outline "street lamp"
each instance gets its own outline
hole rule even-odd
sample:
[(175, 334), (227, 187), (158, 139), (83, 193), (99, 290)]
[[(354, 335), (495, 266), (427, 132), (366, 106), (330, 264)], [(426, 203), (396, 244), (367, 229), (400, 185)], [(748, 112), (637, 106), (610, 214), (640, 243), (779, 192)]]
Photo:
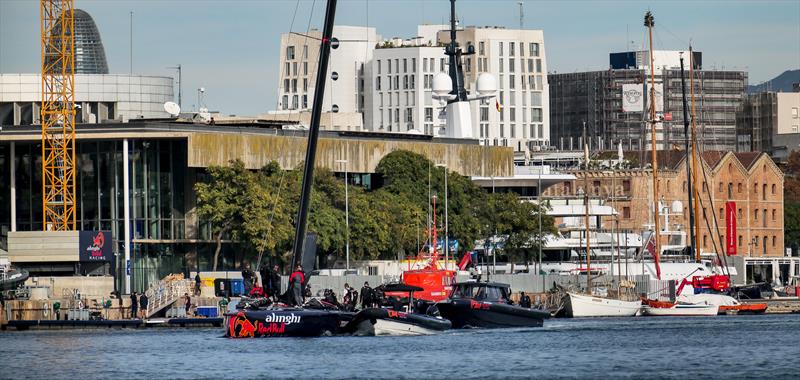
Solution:
[(448, 262), (449, 256), (449, 244), (448, 221), (448, 169), (446, 164), (437, 164), (436, 167), (443, 167), (445, 170), (445, 269), (447, 269)]
[(345, 200), (346, 222), (346, 275), (350, 268), (349, 263), (349, 207), (348, 184), (348, 160), (336, 160), (335, 163), (340, 163), (344, 165), (345, 173), (345, 180), (344, 178), (345, 185)]

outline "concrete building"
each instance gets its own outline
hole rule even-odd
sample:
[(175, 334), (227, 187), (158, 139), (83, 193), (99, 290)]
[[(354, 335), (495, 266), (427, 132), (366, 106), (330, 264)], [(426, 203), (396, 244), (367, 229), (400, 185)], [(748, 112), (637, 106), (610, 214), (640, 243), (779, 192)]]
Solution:
[(791, 152), (800, 148), (800, 92), (787, 93), (781, 92), (765, 92), (749, 95), (745, 98), (741, 110), (737, 114), (737, 151), (743, 152), (750, 151), (768, 152), (775, 160), (785, 160)]
[[(706, 181), (700, 181), (700, 213), (696, 219), (700, 226), (700, 234), (697, 238), (697, 245), (704, 255), (724, 251), (736, 255), (750, 257), (784, 257), (783, 174), (767, 154), (754, 152), (742, 153), (720, 152), (704, 152), (700, 163), (705, 167)], [(618, 229), (622, 231), (639, 232), (652, 228), (653, 222), (652, 203), (652, 175), (650, 170), (574, 170), (565, 172), (576, 176), (575, 181), (565, 181), (544, 191), (544, 196), (559, 198), (574, 196), (585, 189), (584, 180), (588, 180), (590, 196), (612, 206), (619, 212)], [(663, 212), (661, 227), (674, 231), (685, 231), (689, 227), (685, 155), (681, 152), (659, 152), (659, 191), (663, 207), (668, 210), (674, 201), (681, 201), (684, 212), (668, 216), (669, 224), (665, 226)], [(727, 202), (733, 202), (736, 209), (736, 234), (734, 238), (736, 254), (719, 245), (726, 243), (726, 206)], [(603, 221), (603, 228), (610, 229), (614, 219), (608, 218)], [(634, 159), (639, 152), (632, 152), (625, 156)], [(663, 236), (662, 244), (667, 244), (670, 236)]]
[[(76, 117), (77, 123), (94, 123), (110, 121), (124, 121), (141, 118), (157, 118), (170, 117), (164, 109), (165, 102), (174, 100), (172, 77), (117, 74), (75, 74), (75, 103), (80, 109)], [(41, 96), (41, 74), (0, 74), (0, 125), (6, 126), (40, 124)]]
[(366, 91), (371, 95), (366, 98), (367, 108), (365, 112), (366, 124), (369, 130), (387, 132), (415, 132), (438, 136), (438, 128), (443, 127), (446, 121), (441, 116), (442, 105), (432, 99), (432, 88), (433, 76), (441, 71), (442, 62), (446, 59), (443, 47), (416, 45), (417, 41), (405, 41), (407, 45), (395, 47), (392, 43), (385, 44), (375, 50), (368, 70), (370, 80)]
[[(365, 67), (371, 59), (375, 46), (380, 39), (375, 28), (335, 25), (332, 35), (340, 41), (338, 48), (332, 49), (326, 79), (323, 112), (329, 112), (335, 109), (341, 113), (363, 113), (367, 94), (365, 90)], [(319, 42), (322, 33), (318, 30), (311, 30), (308, 34), (292, 33), (283, 33), (281, 37), (279, 60), (280, 66), (278, 103), (276, 109), (280, 111), (309, 111), (312, 106), (319, 54)]]
[[(591, 149), (598, 150), (611, 149), (620, 142), (626, 150), (650, 150), (650, 124), (643, 121), (649, 120), (649, 84), (650, 80), (648, 51), (610, 53), (610, 70), (549, 75), (550, 86), (551, 144), (563, 150), (581, 149), (584, 121)], [(702, 70), (702, 54), (694, 51), (695, 99), (696, 119), (700, 143), (706, 150), (734, 150), (736, 146), (736, 113), (741, 106), (747, 81), (747, 72), (737, 71)], [(688, 58), (688, 52), (672, 51), (654, 51), (656, 111), (664, 120), (656, 125), (658, 150), (682, 147), (685, 140), (683, 132), (683, 111), (679, 59), (681, 55)], [(685, 65), (686, 74), (687, 98), (690, 93), (688, 59)]]
[[(466, 51), (474, 49), (475, 54), (464, 57), (465, 88), (472, 93), (476, 91), (476, 81), (479, 74), (486, 72), (493, 74), (497, 80), (498, 90), (496, 101), (472, 102), (471, 109), (473, 116), (473, 133), (483, 145), (505, 146), (512, 147), (519, 155), (551, 145), (550, 130), (549, 89), (547, 73), (547, 66), (543, 30), (506, 29), (501, 27), (479, 27), (469, 26), (456, 32), (457, 42)], [(441, 30), (438, 35), (439, 44), (449, 42), (449, 30)], [(446, 59), (439, 62), (439, 71), (446, 71)]]

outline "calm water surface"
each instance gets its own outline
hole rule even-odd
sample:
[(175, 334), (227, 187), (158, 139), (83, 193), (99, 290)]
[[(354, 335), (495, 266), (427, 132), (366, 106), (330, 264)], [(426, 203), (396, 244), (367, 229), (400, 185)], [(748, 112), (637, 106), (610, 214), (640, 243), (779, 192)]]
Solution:
[(711, 378), (800, 378), (800, 315), (768, 315), (763, 316), (724, 316), (708, 318), (551, 319), (540, 329), (469, 330), (452, 331), (438, 336), (416, 337), (364, 337), (292, 338), (233, 340), (221, 338), (221, 329), (173, 329), (0, 332), (0, 378), (125, 379), (132, 378), (389, 378), (672, 378), (676, 379)]

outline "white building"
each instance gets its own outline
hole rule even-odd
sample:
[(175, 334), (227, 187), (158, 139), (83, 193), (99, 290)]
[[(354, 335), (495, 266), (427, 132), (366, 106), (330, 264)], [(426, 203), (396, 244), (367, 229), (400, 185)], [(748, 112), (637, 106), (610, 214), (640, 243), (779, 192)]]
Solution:
[(435, 135), (435, 129), (445, 125), (444, 119), (438, 118), (442, 105), (432, 99), (431, 88), (434, 74), (441, 72), (441, 62), (445, 60), (444, 47), (414, 46), (392, 47), (387, 46), (375, 50), (367, 73), (371, 79), (367, 85), (367, 92), (372, 95), (367, 98), (367, 109), (365, 113), (366, 128), (373, 131), (401, 133), (409, 132)]
[[(125, 121), (138, 118), (162, 118), (171, 116), (164, 110), (164, 102), (174, 101), (173, 88), (173, 79), (169, 77), (119, 74), (75, 74), (75, 104), (81, 108), (76, 117), (78, 123), (96, 123), (110, 120)], [(41, 104), (41, 74), (0, 74), (0, 125), (21, 125), (40, 124)]]
[[(482, 144), (511, 147), (517, 152), (524, 153), (542, 146), (550, 145), (549, 120), (549, 97), (544, 39), (542, 30), (505, 29), (501, 27), (470, 27), (457, 31), (457, 41), (465, 52), (472, 45), (476, 54), (464, 56), (464, 70), (466, 89), (471, 93), (475, 92), (476, 81), (479, 74), (485, 72), (493, 74), (497, 80), (498, 90), (496, 101), (471, 102), (473, 120), (473, 135), (478, 137)], [(449, 41), (449, 30), (443, 30), (438, 33), (438, 43), (443, 44)]]
[[(339, 113), (363, 113), (366, 100), (364, 71), (366, 65), (371, 59), (376, 43), (380, 40), (374, 28), (336, 25), (333, 30), (333, 37), (340, 41), (338, 48), (331, 51), (326, 78), (323, 112), (328, 112), (337, 108)], [(279, 92), (277, 111), (309, 111), (312, 107), (318, 62), (321, 31), (312, 29), (307, 35), (296, 33), (281, 34)], [(340, 126), (344, 129), (352, 129), (348, 126)]]

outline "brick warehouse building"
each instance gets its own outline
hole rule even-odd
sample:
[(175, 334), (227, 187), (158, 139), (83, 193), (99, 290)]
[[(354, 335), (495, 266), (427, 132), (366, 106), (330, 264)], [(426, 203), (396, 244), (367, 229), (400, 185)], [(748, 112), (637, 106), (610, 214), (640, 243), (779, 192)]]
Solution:
[[(716, 244), (725, 243), (726, 231), (725, 208), (728, 201), (735, 202), (737, 226), (735, 241), (737, 255), (753, 257), (779, 257), (784, 255), (783, 218), (783, 174), (766, 153), (755, 152), (745, 153), (717, 152), (705, 152), (702, 156), (702, 164), (705, 168), (706, 181), (699, 181), (701, 204), (697, 220), (700, 225), (700, 233), (697, 237), (697, 244), (702, 254), (713, 254), (716, 250), (711, 236), (718, 234), (721, 238)], [(584, 186), (584, 177), (588, 175), (590, 195), (613, 207), (619, 214), (619, 229), (625, 231), (640, 232), (652, 225), (652, 179), (650, 170), (625, 169), (621, 170), (580, 170), (570, 171), (577, 179), (552, 186), (542, 194), (547, 197), (577, 196)], [(688, 226), (688, 207), (685, 156), (683, 152), (659, 152), (659, 193), (664, 207), (669, 208), (674, 201), (682, 201), (684, 212), (668, 216), (670, 230), (685, 230)], [(601, 221), (604, 229), (610, 229), (614, 218), (608, 217)], [(640, 157), (640, 152), (630, 152), (629, 157)], [(667, 236), (662, 236), (662, 245), (667, 243)], [(662, 213), (662, 229), (665, 222)]]

